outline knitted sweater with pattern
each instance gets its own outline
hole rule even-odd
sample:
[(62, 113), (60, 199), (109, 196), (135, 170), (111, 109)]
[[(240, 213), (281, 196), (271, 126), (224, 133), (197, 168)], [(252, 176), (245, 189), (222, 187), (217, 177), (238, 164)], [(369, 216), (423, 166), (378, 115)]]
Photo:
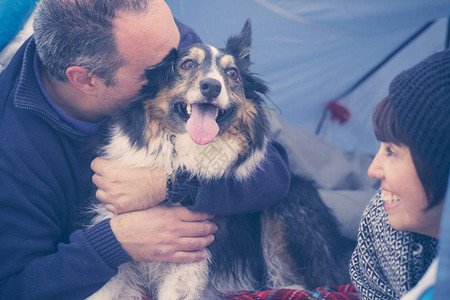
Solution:
[(365, 210), (360, 224), (357, 242), (350, 264), (350, 274), (353, 283), (363, 299), (378, 299), (387, 300), (398, 299), (417, 284), (436, 255), (438, 240), (431, 237), (411, 232), (396, 230), (389, 225), (387, 213), (384, 208), (384, 203), (381, 199), (381, 189), (373, 198)]

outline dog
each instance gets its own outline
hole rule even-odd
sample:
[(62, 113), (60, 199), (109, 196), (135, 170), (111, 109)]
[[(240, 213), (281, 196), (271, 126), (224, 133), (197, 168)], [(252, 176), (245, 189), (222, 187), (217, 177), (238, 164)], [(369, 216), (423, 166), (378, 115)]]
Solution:
[[(107, 124), (107, 136), (100, 148), (102, 156), (109, 159), (120, 159), (129, 165), (145, 167), (160, 167), (169, 173), (178, 172), (202, 179), (216, 179), (224, 177), (232, 177), (239, 181), (245, 181), (259, 168), (271, 139), (268, 121), (268, 109), (263, 98), (269, 89), (263, 81), (250, 71), (251, 24), (248, 19), (239, 35), (229, 38), (224, 49), (218, 49), (210, 45), (198, 44), (179, 50), (173, 49), (160, 64), (146, 69), (148, 83), (144, 85), (139, 96), (126, 109), (122, 109), (110, 118)], [(352, 247), (338, 230), (338, 222), (322, 201), (311, 180), (293, 174), (288, 196), (282, 202), (257, 213), (214, 218), (219, 228), (215, 235), (215, 240), (208, 248), (209, 259), (196, 263), (151, 263), (129, 262), (119, 267), (118, 273), (107, 284), (88, 299), (140, 299), (147, 295), (153, 299), (166, 300), (221, 299), (232, 291), (243, 290), (253, 291), (283, 287), (312, 288), (328, 284), (349, 283), (347, 267)], [(102, 204), (97, 204), (94, 223), (113, 216)], [(215, 165), (201, 163), (205, 158), (205, 153), (213, 153), (221, 158)]]

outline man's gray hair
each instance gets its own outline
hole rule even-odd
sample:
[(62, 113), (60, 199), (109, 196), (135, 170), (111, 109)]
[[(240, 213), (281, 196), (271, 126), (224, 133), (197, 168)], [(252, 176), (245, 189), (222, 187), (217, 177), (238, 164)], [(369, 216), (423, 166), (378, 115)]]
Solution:
[(33, 26), (38, 55), (46, 69), (49, 76), (61, 81), (67, 81), (66, 70), (69, 66), (79, 66), (89, 69), (93, 75), (103, 79), (106, 85), (110, 86), (115, 84), (115, 76), (117, 69), (123, 65), (124, 61), (117, 49), (113, 29), (113, 22), (117, 14), (122, 11), (139, 13), (146, 11), (151, 0), (41, 0), (38, 4)]

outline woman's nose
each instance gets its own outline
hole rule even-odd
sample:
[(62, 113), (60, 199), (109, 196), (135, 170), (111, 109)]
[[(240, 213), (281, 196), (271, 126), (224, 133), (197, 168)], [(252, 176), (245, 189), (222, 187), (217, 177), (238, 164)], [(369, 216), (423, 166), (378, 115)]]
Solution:
[(382, 166), (381, 168), (380, 159), (380, 152), (378, 152), (372, 161), (367, 171), (368, 176), (372, 178), (380, 179), (383, 175)]

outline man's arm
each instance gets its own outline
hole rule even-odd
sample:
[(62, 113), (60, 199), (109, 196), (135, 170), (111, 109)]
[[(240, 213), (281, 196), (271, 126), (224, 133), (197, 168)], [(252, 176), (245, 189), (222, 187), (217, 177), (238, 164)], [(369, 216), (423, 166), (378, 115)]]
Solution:
[(133, 167), (131, 168), (124, 166), (122, 162), (118, 160), (108, 160), (97, 156), (91, 163), (91, 169), (95, 172), (92, 178), (92, 182), (97, 186), (96, 198), (104, 204), (106, 209), (116, 214), (121, 213), (149, 208), (155, 206), (166, 199), (166, 187), (167, 175), (163, 170), (158, 168), (152, 169), (140, 167)]
[[(244, 181), (238, 181), (231, 177), (208, 181), (201, 181), (182, 174), (176, 174), (174, 181), (174, 189), (171, 194), (169, 202), (180, 202), (193, 211), (200, 211), (218, 215), (226, 215), (255, 212), (270, 206), (284, 199), (288, 191), (290, 183), (290, 174), (288, 166), (288, 159), (284, 148), (278, 143), (274, 141), (268, 145), (266, 156), (261, 165), (251, 177)], [(118, 161), (110, 161), (96, 157), (91, 166), (96, 173), (93, 177), (94, 183), (102, 189), (101, 195), (105, 197), (99, 199), (117, 212), (123, 212), (144, 209), (154, 206), (165, 199), (166, 175), (160, 169), (136, 168), (125, 167)]]
[[(61, 217), (65, 215), (61, 210), (64, 204), (58, 202), (56, 195), (43, 185), (39, 188), (31, 182), (39, 182), (38, 178), (28, 178), (29, 182), (23, 181), (29, 174), (12, 174), (0, 169), (0, 180), (2, 187), (0, 198), (0, 299), (80, 299), (91, 294), (115, 274), (117, 266), (121, 263), (130, 260), (129, 256), (123, 251), (109, 228), (109, 224), (101, 224), (89, 230), (76, 230), (68, 237)], [(105, 245), (109, 244), (111, 256), (104, 252), (105, 256), (101, 257), (102, 251), (94, 247), (89, 240), (89, 235), (104, 240)]]
[(159, 206), (145, 210), (121, 214), (111, 219), (111, 228), (115, 236), (125, 250), (135, 261), (150, 262), (166, 261), (177, 262), (192, 262), (199, 261), (207, 257), (204, 250), (214, 239), (213, 233), (217, 231), (217, 225), (210, 222), (204, 222), (214, 217), (208, 214), (192, 212), (183, 207), (171, 207)]

